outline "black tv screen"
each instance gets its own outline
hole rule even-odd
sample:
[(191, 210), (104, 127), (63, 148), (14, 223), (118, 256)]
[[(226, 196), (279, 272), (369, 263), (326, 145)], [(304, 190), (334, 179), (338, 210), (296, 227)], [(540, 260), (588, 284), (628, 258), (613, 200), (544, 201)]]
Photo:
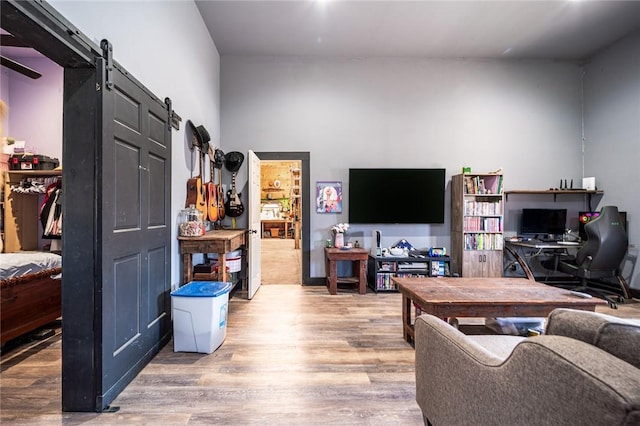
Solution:
[(357, 224), (425, 224), (444, 223), (445, 201), (445, 169), (427, 169), (355, 168), (349, 170), (349, 197), (348, 201), (349, 215), (349, 222)]

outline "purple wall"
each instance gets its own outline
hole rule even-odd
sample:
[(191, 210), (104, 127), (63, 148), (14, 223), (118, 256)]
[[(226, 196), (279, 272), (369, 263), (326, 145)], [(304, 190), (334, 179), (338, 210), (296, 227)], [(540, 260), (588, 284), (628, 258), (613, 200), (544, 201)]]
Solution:
[[(43, 74), (41, 78), (34, 80), (13, 71), (8, 71), (8, 95), (3, 90), (2, 97), (9, 107), (7, 128), (3, 130), (4, 134), (19, 140), (25, 140), (27, 151), (62, 159), (63, 76), (63, 68), (46, 58), (20, 58), (19, 62)], [(1, 86), (5, 89), (5, 83)]]

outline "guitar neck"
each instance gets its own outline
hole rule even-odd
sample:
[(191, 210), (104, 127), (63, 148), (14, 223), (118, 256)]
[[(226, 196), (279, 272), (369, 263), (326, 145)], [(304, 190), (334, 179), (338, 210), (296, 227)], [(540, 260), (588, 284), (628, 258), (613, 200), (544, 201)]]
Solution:
[(202, 177), (200, 178), (204, 178), (204, 172), (203, 174), (204, 168), (204, 158), (205, 154), (201, 152), (200, 158), (199, 161), (200, 161), (199, 168), (199, 175)]

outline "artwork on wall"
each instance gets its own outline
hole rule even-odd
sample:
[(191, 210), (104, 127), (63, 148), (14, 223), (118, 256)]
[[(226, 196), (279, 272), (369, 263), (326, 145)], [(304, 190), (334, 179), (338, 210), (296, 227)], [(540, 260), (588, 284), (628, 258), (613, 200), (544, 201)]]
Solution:
[(316, 183), (316, 213), (342, 213), (342, 185), (340, 181), (320, 181)]

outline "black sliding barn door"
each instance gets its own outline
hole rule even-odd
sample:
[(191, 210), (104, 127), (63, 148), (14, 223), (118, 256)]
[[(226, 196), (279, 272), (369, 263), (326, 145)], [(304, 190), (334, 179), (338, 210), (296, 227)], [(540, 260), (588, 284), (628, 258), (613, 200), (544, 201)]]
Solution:
[(167, 106), (152, 96), (128, 75), (115, 66), (102, 91), (102, 145), (99, 151), (99, 176), (98, 223), (101, 228), (99, 239), (99, 252), (102, 265), (102, 397), (106, 404), (113, 399), (157, 351), (160, 343), (168, 341), (170, 328), (170, 211), (171, 133), (169, 128)]
[(64, 211), (62, 301), (62, 411), (103, 411), (118, 394), (170, 338), (170, 222), (171, 131), (168, 125), (170, 108), (154, 96), (91, 41), (45, 2), (2, 0), (0, 11), (2, 27), (64, 68), (63, 131), (63, 207)]
[(63, 411), (103, 411), (170, 338), (170, 222), (171, 133), (168, 124), (169, 118), (168, 107), (150, 93), (139, 83), (115, 64), (109, 72), (105, 71), (105, 59), (97, 57), (94, 69), (65, 69), (64, 145), (65, 228), (63, 236)]

